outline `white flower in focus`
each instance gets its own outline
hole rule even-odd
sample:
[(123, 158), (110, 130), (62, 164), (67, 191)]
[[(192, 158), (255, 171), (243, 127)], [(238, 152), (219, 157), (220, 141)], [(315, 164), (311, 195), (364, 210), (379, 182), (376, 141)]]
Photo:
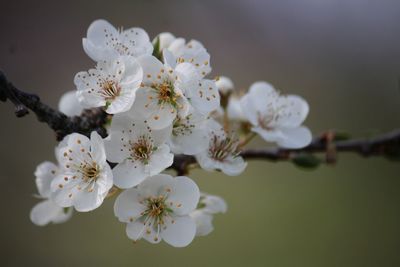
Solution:
[(189, 215), (196, 207), (198, 203), (200, 195), (197, 185), (190, 179), (184, 176), (174, 177), (167, 175), (160, 174), (155, 176), (149, 177), (136, 187), (126, 190), (119, 195), (114, 206), (114, 212), (119, 221), (127, 223), (126, 232), (129, 238), (135, 241), (140, 240), (142, 237), (151, 243), (159, 243), (162, 239), (169, 244), (175, 247), (184, 247), (191, 243), (196, 233), (196, 225), (193, 219)]
[(84, 108), (80, 103), (76, 95), (76, 90), (72, 91), (69, 91), (63, 94), (59, 100), (58, 109), (62, 112), (68, 116), (77, 116), (81, 115), (81, 114), (84, 109)]
[(176, 38), (170, 33), (160, 33), (156, 38), (160, 38), (160, 52), (162, 52), (165, 63), (173, 68), (175, 68), (177, 64), (186, 62), (191, 64), (196, 67), (202, 78), (211, 72), (210, 59), (210, 55), (204, 47), (199, 41), (191, 40), (187, 44), (185, 38)]
[(309, 111), (309, 107), (306, 101), (301, 97), (294, 95), (281, 95), (269, 84), (265, 82), (256, 82), (251, 86), (249, 91), (241, 100), (241, 106), (245, 116), (253, 126), (252, 131), (257, 133), (265, 140), (271, 142), (276, 142), (279, 146), (287, 148), (301, 148), (306, 146), (312, 141), (312, 135), (309, 129), (301, 125), (307, 117)]
[(132, 108), (143, 117), (148, 120), (149, 126), (154, 129), (160, 129), (171, 125), (177, 115), (184, 117), (187, 115), (191, 106), (201, 113), (206, 114), (219, 106), (219, 95), (214, 83), (209, 80), (204, 80), (200, 81), (197, 70), (190, 63), (179, 63), (175, 68), (165, 65), (153, 56), (143, 56), (138, 59), (143, 69), (143, 81), (141, 87), (137, 93), (137, 99)]
[(207, 149), (208, 143), (209, 141), (207, 125), (208, 125), (208, 118), (192, 110), (187, 116), (183, 117), (178, 115), (173, 122), (172, 133), (169, 143), (172, 151), (176, 154), (194, 155), (199, 153)]
[(239, 154), (238, 145), (239, 141), (235, 139), (231, 136), (226, 134), (222, 126), (214, 120), (210, 120), (208, 125), (209, 129), (209, 142), (208, 146), (206, 150), (196, 155), (196, 158), (200, 166), (204, 169), (209, 171), (216, 170), (221, 171), (227, 175), (231, 176), (235, 176), (241, 174), (244, 170), (246, 168), (247, 164)]
[(199, 203), (197, 209), (189, 215), (195, 220), (196, 224), (196, 236), (203, 236), (207, 235), (212, 232), (214, 228), (212, 224), (213, 215), (219, 213), (225, 213), (227, 210), (227, 205), (225, 201), (221, 197), (202, 193), (200, 197)]
[(142, 55), (151, 55), (153, 51), (153, 47), (146, 32), (140, 28), (132, 28), (125, 30), (118, 30), (108, 22), (104, 20), (95, 20), (89, 27), (87, 33), (87, 37), (82, 40), (84, 50), (88, 56), (97, 62), (98, 61), (114, 59), (121, 55), (125, 55), (134, 57), (138, 57)]
[(40, 203), (36, 204), (32, 209), (30, 213), (30, 218), (33, 223), (39, 226), (43, 226), (52, 223), (62, 223), (66, 221), (71, 218), (72, 214), (72, 209), (64, 210), (66, 209), (57, 205), (49, 198), (51, 194), (50, 185), (52, 181), (58, 172), (58, 167), (54, 164), (50, 162), (44, 162), (37, 166), (35, 173), (36, 178), (35, 182), (39, 193), (39, 197), (43, 199)]
[(135, 99), (136, 92), (142, 82), (143, 72), (139, 64), (134, 58), (122, 57), (111, 61), (99, 61), (95, 69), (91, 69), (87, 72), (78, 72), (73, 80), (78, 89), (77, 94), (78, 99), (81, 104), (88, 108), (95, 107), (105, 107), (105, 111), (110, 114), (114, 114), (126, 111), (130, 109)]
[(168, 167), (172, 165), (174, 155), (170, 153), (170, 149), (166, 142), (172, 132), (170, 127), (159, 130), (152, 130), (145, 121), (139, 119), (135, 119), (127, 113), (114, 115), (110, 130), (110, 136), (105, 141), (106, 152), (108, 160), (118, 164), (113, 170), (114, 184), (121, 188), (129, 188), (137, 185), (142, 182), (145, 178), (158, 174)]
[(60, 168), (58, 174), (51, 183), (52, 199), (59, 205), (63, 207), (69, 207), (73, 206), (78, 211), (84, 212), (93, 210), (101, 205), (108, 192), (113, 187), (113, 179), (111, 169), (106, 160), (106, 158), (103, 140), (96, 132), (92, 132), (90, 139), (83, 135), (75, 133), (66, 136), (62, 142), (57, 147), (56, 152)]
[(226, 94), (233, 91), (234, 89), (234, 85), (231, 79), (227, 77), (223, 76), (220, 76), (216, 81), (216, 85), (218, 89), (222, 94)]

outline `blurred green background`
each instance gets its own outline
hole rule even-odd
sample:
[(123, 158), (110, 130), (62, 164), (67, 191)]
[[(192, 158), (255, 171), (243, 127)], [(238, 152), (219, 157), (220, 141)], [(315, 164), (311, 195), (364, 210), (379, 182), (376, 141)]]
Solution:
[[(246, 88), (255, 80), (267, 80), (283, 91), (301, 95), (309, 101), (311, 112), (306, 123), (316, 135), (326, 129), (347, 130), (355, 136), (371, 136), (400, 126), (400, 2), (395, 0), (359, 0), (193, 1), (15, 1), (2, 0), (0, 22), (0, 66), (18, 88), (38, 93), (45, 102), (56, 107), (60, 96), (67, 90), (74, 89), (73, 78), (76, 72), (92, 67), (93, 63), (83, 52), (81, 41), (90, 23), (96, 18), (105, 18), (117, 26), (141, 26), (153, 37), (159, 32), (170, 31), (176, 35), (200, 40), (210, 51), (214, 75), (226, 75), (232, 78), (238, 88)], [(341, 154), (337, 166), (324, 166), (315, 171), (302, 171), (288, 163), (252, 162), (240, 177), (228, 177), (220, 174), (195, 171), (190, 175), (204, 191), (224, 197), (229, 205), (228, 213), (214, 218), (215, 231), (209, 236), (197, 239), (187, 248), (175, 249), (164, 244), (151, 245), (143, 241), (133, 245), (125, 235), (124, 225), (118, 222), (112, 211), (113, 200), (109, 201), (93, 212), (77, 214), (67, 224), (36, 227), (29, 220), (29, 210), (38, 201), (31, 196), (36, 192), (33, 175), (36, 165), (45, 160), (54, 160), (53, 148), (56, 144), (53, 133), (43, 124), (37, 122), (34, 114), (17, 120), (10, 103), (0, 103), (1, 130), (0, 135), (0, 207), (2, 214), (0, 221), (0, 266), (275, 266), (327, 266), (400, 266), (400, 164), (378, 158), (364, 159), (352, 154)], [(251, 145), (266, 146), (259, 139)]]

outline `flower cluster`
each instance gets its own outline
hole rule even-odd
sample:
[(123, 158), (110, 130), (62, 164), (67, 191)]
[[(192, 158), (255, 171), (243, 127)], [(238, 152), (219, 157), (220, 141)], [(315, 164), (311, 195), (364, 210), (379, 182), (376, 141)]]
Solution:
[[(186, 167), (199, 167), (207, 171), (219, 171), (230, 176), (240, 175), (248, 165), (241, 156), (242, 149), (256, 133), (264, 140), (288, 148), (299, 148), (308, 145), (311, 140), (311, 132), (301, 124), (306, 118), (309, 109), (306, 101), (298, 96), (281, 94), (266, 82), (255, 82), (246, 94), (236, 92), (232, 81), (227, 77), (208, 78), (211, 71), (210, 54), (200, 42), (176, 37), (169, 33), (161, 33), (151, 42), (147, 33), (142, 28), (117, 29), (105, 20), (97, 20), (91, 24), (83, 41), (84, 51), (95, 63), (93, 68), (76, 74), (74, 80), (77, 90), (73, 92), (68, 92), (60, 99), (59, 110), (70, 116), (79, 116), (84, 109), (101, 107), (108, 114), (110, 122), (107, 126), (107, 136), (103, 137), (93, 131), (89, 137), (76, 133), (66, 136), (55, 149), (57, 164), (46, 162), (39, 165), (35, 173), (38, 190), (42, 201), (31, 210), (31, 221), (38, 225), (64, 222), (70, 218), (74, 209), (79, 212), (87, 212), (98, 208), (106, 198), (117, 195), (114, 206), (114, 212), (119, 221), (125, 223), (127, 236), (134, 241), (144, 239), (151, 243), (158, 243), (162, 240), (175, 247), (188, 246), (196, 236), (205, 236), (213, 230), (212, 221), (214, 214), (227, 212), (227, 205), (222, 198), (200, 192), (195, 182), (186, 176), (173, 177), (164, 173), (174, 162), (174, 156), (180, 154), (193, 156), (198, 163)], [(234, 123), (242, 126), (234, 131)]]

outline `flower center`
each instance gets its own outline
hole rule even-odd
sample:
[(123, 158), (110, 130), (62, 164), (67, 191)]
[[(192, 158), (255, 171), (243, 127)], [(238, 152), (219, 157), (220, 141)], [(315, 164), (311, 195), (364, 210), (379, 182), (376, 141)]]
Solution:
[(82, 175), (82, 180), (87, 183), (96, 182), (98, 178), (100, 173), (100, 169), (97, 163), (96, 162), (92, 162), (90, 163), (85, 162), (80, 164), (79, 171)]
[(166, 104), (168, 104), (172, 106), (176, 109), (178, 108), (178, 104), (177, 100), (179, 96), (176, 93), (172, 82), (168, 80), (164, 80), (163, 82), (158, 84), (154, 84), (151, 86), (156, 92), (158, 100), (159, 105)]
[(148, 164), (148, 161), (152, 152), (156, 149), (153, 145), (153, 143), (148, 136), (144, 135), (141, 135), (135, 143), (131, 143), (131, 155), (132, 159), (138, 160), (143, 162), (144, 164)]
[(183, 118), (179, 116), (176, 117), (173, 123), (173, 128), (172, 132), (173, 136), (177, 136), (182, 135), (191, 134), (193, 130), (195, 127), (196, 126), (192, 123), (190, 121), (191, 114)]
[(210, 143), (209, 152), (209, 156), (213, 159), (219, 161), (223, 161), (229, 156), (237, 157), (238, 156), (240, 152), (238, 149), (238, 144), (239, 144), (238, 140), (234, 139), (233, 138), (228, 136), (224, 138), (220, 136), (216, 135), (214, 135), (211, 139)]
[(116, 82), (108, 80), (107, 80), (103, 82), (101, 86), (102, 89), (100, 93), (103, 98), (107, 101), (111, 101), (113, 100), (120, 95), (121, 88), (120, 87)]
[(145, 200), (145, 204), (148, 208), (141, 214), (145, 217), (146, 215), (152, 219), (153, 219), (153, 224), (156, 225), (156, 224), (163, 225), (165, 221), (164, 222), (164, 218), (168, 216), (171, 212), (172, 214), (172, 210), (166, 203), (166, 197), (162, 195), (161, 196), (155, 197), (150, 197), (146, 199)]

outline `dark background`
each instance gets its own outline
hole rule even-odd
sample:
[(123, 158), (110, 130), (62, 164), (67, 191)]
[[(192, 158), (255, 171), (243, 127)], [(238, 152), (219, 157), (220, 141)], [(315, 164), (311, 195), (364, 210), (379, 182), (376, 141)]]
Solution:
[[(93, 63), (83, 52), (81, 41), (90, 23), (96, 18), (105, 18), (116, 26), (141, 26), (153, 38), (158, 32), (171, 31), (176, 35), (200, 40), (210, 52), (214, 75), (226, 75), (232, 78), (238, 88), (246, 88), (255, 80), (267, 80), (284, 92), (302, 95), (309, 101), (311, 112), (306, 122), (315, 135), (327, 129), (347, 130), (355, 136), (370, 136), (398, 127), (400, 123), (400, 2), (395, 0), (363, 0), (189, 1), (2, 1), (0, 15), (0, 66), (17, 87), (40, 95), (43, 101), (55, 107), (63, 92), (74, 89), (73, 80), (75, 73), (92, 67)], [(210, 236), (196, 239), (188, 248), (175, 249), (164, 244), (152, 245), (143, 241), (133, 245), (125, 235), (124, 225), (118, 222), (112, 211), (113, 199), (94, 212), (77, 214), (67, 224), (36, 227), (29, 220), (29, 210), (38, 201), (31, 196), (36, 192), (33, 175), (36, 165), (45, 160), (55, 161), (53, 151), (56, 144), (53, 133), (32, 115), (16, 120), (10, 103), (0, 103), (0, 211), (0, 266), (275, 266), (353, 266), (400, 266), (400, 165), (379, 158), (363, 159), (355, 155), (341, 154), (337, 166), (324, 166), (313, 172), (300, 170), (288, 163), (252, 162), (240, 177), (229, 177), (219, 174), (196, 171), (191, 174), (202, 190), (225, 197), (229, 206), (228, 214), (215, 217), (215, 230)], [(257, 140), (252, 145), (265, 146), (263, 142)]]

